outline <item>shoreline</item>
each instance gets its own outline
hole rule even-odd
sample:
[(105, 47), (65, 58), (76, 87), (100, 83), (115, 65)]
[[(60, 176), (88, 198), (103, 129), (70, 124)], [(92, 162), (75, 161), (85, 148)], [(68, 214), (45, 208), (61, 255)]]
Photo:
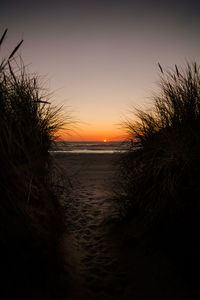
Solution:
[(128, 152), (125, 150), (52, 150), (48, 152), (51, 153), (58, 153), (75, 154), (102, 154), (100, 155), (107, 154), (122, 154)]

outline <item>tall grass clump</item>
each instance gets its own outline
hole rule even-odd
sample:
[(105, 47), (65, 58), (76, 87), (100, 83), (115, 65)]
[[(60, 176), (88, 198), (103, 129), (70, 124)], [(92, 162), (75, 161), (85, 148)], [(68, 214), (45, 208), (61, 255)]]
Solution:
[[(63, 260), (61, 256), (60, 245), (63, 229), (63, 218), (60, 205), (54, 191), (54, 183), (51, 179), (51, 161), (49, 151), (56, 132), (62, 127), (63, 123), (59, 115), (59, 109), (52, 108), (38, 81), (37, 76), (27, 74), (23, 65), (18, 66), (17, 62), (12, 59), (22, 42), (20, 42), (8, 58), (3, 60), (0, 66), (0, 180), (0, 220), (1, 224), (0, 237), (1, 291), (3, 299), (60, 299), (59, 296), (62, 292), (61, 281)], [(5, 31), (0, 41), (2, 43), (7, 31)]]
[(123, 196), (120, 201), (122, 214), (133, 222), (142, 236), (152, 236), (156, 244), (169, 250), (177, 259), (181, 257), (181, 267), (200, 265), (200, 184), (200, 68), (196, 63), (188, 64), (182, 70), (176, 66), (172, 71), (164, 71), (159, 64), (161, 73), (159, 86), (161, 90), (153, 96), (152, 110), (136, 110), (134, 120), (127, 120), (124, 125), (128, 133), (129, 145), (129, 150), (122, 159), (120, 167)]

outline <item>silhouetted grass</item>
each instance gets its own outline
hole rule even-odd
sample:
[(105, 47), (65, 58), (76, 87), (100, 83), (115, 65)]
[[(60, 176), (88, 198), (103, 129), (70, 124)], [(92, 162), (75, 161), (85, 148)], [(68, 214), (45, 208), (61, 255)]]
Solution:
[[(64, 270), (64, 262), (61, 252), (60, 244), (64, 226), (62, 210), (54, 192), (54, 183), (51, 179), (51, 161), (49, 151), (56, 132), (64, 125), (59, 114), (60, 110), (51, 106), (39, 85), (37, 76), (28, 75), (23, 66), (13, 65), (13, 57), (22, 42), (20, 42), (7, 59), (3, 60), (0, 70), (0, 171), (0, 218), (1, 222), (0, 239), (1, 293), (2, 299), (58, 299), (63, 292), (64, 287), (60, 285)], [(1, 46), (7, 31), (5, 31), (0, 41)]]
[(122, 214), (126, 220), (132, 221), (132, 227), (137, 229), (141, 237), (147, 236), (153, 238), (153, 244), (162, 247), (174, 256), (180, 263), (179, 268), (187, 270), (193, 280), (195, 265), (200, 267), (200, 207), (199, 203), (200, 187), (199, 183), (200, 179), (200, 76), (199, 66), (195, 63), (190, 64), (188, 63), (184, 69), (179, 69), (175, 65), (175, 70), (170, 72), (163, 72), (161, 65), (160, 92), (153, 99), (153, 103), (151, 111), (136, 110), (135, 120), (127, 120), (124, 124), (129, 136), (130, 148), (121, 160), (120, 169), (121, 191), (123, 196), (119, 200)]

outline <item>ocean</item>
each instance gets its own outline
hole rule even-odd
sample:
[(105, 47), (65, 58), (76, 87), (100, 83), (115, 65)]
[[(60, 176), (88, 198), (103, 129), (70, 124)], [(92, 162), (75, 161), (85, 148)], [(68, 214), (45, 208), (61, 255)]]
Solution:
[(97, 142), (90, 141), (78, 142), (80, 141), (73, 142), (75, 141), (56, 141), (52, 147), (51, 151), (54, 152), (76, 153), (89, 154), (89, 153), (94, 154), (105, 154), (103, 153), (110, 154), (117, 153), (126, 151), (127, 147), (127, 144), (123, 142), (119, 141), (113, 141), (101, 142), (97, 141)]

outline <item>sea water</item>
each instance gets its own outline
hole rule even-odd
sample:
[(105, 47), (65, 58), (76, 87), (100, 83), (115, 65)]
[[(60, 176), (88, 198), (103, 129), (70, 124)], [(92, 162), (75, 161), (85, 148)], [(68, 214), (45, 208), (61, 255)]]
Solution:
[(113, 141), (101, 142), (99, 141), (95, 142), (87, 141), (83, 141), (79, 142), (79, 141), (74, 142), (70, 141), (56, 141), (52, 147), (51, 151), (54, 152), (76, 153), (85, 154), (110, 154), (127, 151), (126, 150), (127, 148), (127, 144), (123, 142), (119, 141)]

